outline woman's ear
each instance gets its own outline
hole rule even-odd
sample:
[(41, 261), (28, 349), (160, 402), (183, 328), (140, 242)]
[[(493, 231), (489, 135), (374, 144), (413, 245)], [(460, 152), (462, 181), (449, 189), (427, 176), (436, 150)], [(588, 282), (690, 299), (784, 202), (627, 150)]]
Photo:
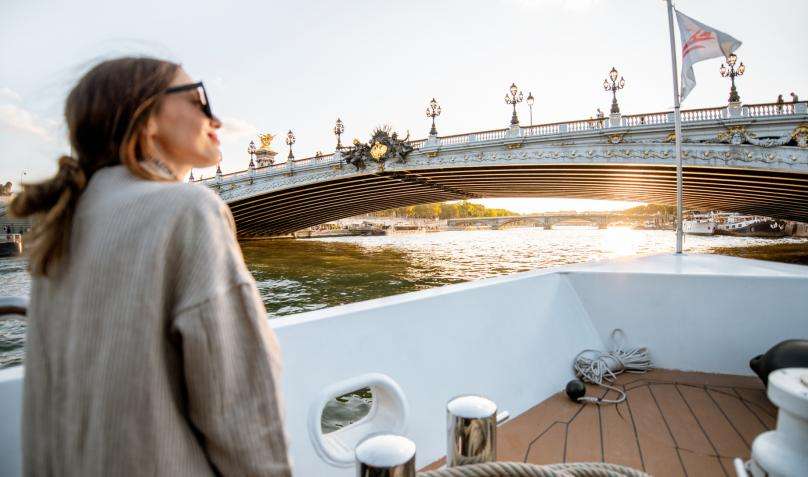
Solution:
[(147, 119), (145, 124), (140, 133), (140, 144), (144, 154), (148, 157), (153, 156), (156, 150), (156, 139), (159, 128), (153, 116)]

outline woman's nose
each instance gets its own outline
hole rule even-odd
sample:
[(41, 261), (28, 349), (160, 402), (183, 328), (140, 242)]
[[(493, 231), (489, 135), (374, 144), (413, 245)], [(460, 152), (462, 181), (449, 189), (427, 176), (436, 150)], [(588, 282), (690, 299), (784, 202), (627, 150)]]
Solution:
[(211, 118), (211, 126), (216, 129), (221, 128), (222, 124), (221, 120), (216, 116), (214, 114)]

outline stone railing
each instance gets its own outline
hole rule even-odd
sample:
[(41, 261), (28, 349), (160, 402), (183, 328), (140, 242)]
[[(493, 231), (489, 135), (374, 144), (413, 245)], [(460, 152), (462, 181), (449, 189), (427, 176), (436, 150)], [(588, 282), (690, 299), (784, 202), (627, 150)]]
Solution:
[[(591, 132), (611, 128), (631, 128), (656, 127), (674, 124), (673, 111), (659, 112), (621, 116), (618, 125), (613, 126), (609, 117), (551, 123), (520, 127), (517, 135), (522, 139), (536, 137)], [(684, 124), (730, 119), (785, 116), (799, 114), (808, 114), (808, 100), (795, 103), (771, 103), (744, 105), (734, 113), (726, 106), (720, 107), (685, 110), (681, 110), (681, 119)], [(340, 155), (331, 154), (297, 159), (255, 169), (226, 174), (202, 180), (206, 184), (222, 183), (251, 178), (255, 179), (278, 174), (322, 168), (323, 166), (345, 164)], [(497, 129), (440, 137), (433, 139), (419, 139), (408, 142), (414, 149), (424, 149), (503, 140), (514, 136), (510, 135), (511, 129)]]
[[(742, 108), (744, 116), (753, 117), (758, 117), (795, 114), (798, 105), (802, 103), (784, 103), (780, 104), (776, 103), (765, 104), (747, 105)], [(805, 108), (803, 104), (803, 112)]]

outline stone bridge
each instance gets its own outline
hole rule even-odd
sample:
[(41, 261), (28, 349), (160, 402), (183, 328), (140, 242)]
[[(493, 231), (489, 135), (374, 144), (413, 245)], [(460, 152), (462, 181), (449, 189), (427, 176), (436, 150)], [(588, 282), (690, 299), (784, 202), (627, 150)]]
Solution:
[[(239, 236), (248, 237), (281, 235), (329, 221), (390, 208), (450, 200), (496, 197), (557, 197), (624, 200), (676, 205), (673, 115), (670, 111), (644, 114), (526, 126), (440, 137), (432, 134), (426, 139), (409, 142), (416, 149), (403, 161), (371, 162), (362, 170), (346, 163), (340, 152), (257, 168), (197, 181), (216, 190), (232, 209)], [(688, 209), (734, 211), (808, 222), (808, 102), (779, 104), (737, 105), (682, 111), (683, 145), (684, 206)]]

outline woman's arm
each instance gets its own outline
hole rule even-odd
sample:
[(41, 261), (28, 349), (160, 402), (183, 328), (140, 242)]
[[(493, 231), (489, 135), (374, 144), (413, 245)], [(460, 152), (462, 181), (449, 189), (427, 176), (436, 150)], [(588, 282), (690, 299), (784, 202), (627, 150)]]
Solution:
[(171, 328), (183, 358), (184, 381), (188, 394), (188, 414), (213, 465), (224, 475), (257, 475), (286, 476), (290, 475), (280, 398), (280, 351), (253, 279), (246, 267), (235, 236), (233, 219), (227, 206), (211, 191), (190, 185), (181, 198), (188, 203), (177, 223), (171, 249), (166, 251), (172, 274)]
[(215, 467), (224, 475), (252, 475), (285, 476), (291, 475), (288, 459), (278, 388), (280, 354), (278, 347), (254, 285), (250, 283), (237, 285), (203, 303), (183, 311), (174, 319), (174, 328), (180, 334), (189, 404), (189, 418), (201, 435), (202, 444)]

